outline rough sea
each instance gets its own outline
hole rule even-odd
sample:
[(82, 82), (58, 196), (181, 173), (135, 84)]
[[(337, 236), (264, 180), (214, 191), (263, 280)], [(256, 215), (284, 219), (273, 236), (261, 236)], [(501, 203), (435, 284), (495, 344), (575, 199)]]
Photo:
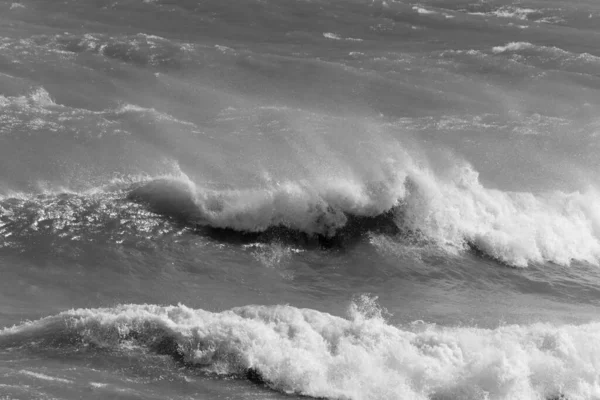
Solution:
[(247, 399), (444, 400), (600, 400), (600, 3), (596, 0), (420, 0), (46, 0), (0, 1), (0, 400), (60, 399), (179, 400)]

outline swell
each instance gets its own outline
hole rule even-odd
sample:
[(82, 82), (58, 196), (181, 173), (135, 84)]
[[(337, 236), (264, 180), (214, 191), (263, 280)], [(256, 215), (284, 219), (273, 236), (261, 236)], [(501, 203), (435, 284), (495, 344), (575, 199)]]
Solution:
[(0, 351), (17, 348), (20, 352), (53, 350), (86, 352), (91, 356), (101, 350), (136, 357), (136, 352), (167, 355), (181, 366), (211, 375), (245, 378), (266, 384), (274, 390), (320, 398), (343, 399), (392, 399), (399, 398), (432, 399), (459, 398), (466, 399), (489, 398), (499, 399), (520, 398), (593, 398), (600, 394), (595, 360), (600, 354), (599, 325), (595, 323), (580, 325), (557, 325), (543, 324), (502, 326), (495, 329), (482, 329), (474, 327), (444, 327), (417, 322), (403, 326), (392, 326), (385, 321), (374, 299), (363, 296), (350, 306), (347, 319), (309, 309), (300, 309), (289, 306), (247, 306), (216, 313), (184, 306), (124, 305), (112, 308), (72, 310), (0, 331)]

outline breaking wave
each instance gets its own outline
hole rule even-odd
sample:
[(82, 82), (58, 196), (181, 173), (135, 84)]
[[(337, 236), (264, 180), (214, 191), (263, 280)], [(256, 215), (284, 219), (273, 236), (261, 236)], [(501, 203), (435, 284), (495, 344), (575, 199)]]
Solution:
[(480, 183), (477, 172), (467, 165), (455, 168), (445, 176), (437, 176), (427, 169), (403, 169), (385, 180), (373, 182), (347, 179), (332, 180), (272, 182), (261, 187), (242, 189), (213, 188), (194, 183), (183, 174), (154, 179), (142, 178), (81, 193), (67, 192), (33, 196), (13, 194), (0, 199), (0, 233), (5, 239), (1, 248), (23, 248), (34, 237), (47, 234), (58, 235), (55, 240), (82, 240), (121, 242), (129, 238), (137, 240), (152, 232), (152, 238), (185, 230), (236, 243), (278, 240), (290, 241), (295, 245), (344, 246), (367, 238), (368, 233), (384, 234), (399, 242), (436, 247), (451, 254), (472, 250), (511, 266), (524, 267), (531, 263), (551, 262), (568, 266), (574, 261), (598, 265), (600, 260), (600, 195), (592, 187), (582, 192), (565, 193), (558, 191), (546, 193), (508, 192), (487, 188)]
[(139, 33), (135, 35), (115, 37), (98, 34), (87, 34), (83, 36), (71, 35), (61, 35), (51, 38), (50, 44), (56, 46), (62, 50), (74, 53), (89, 52), (102, 55), (108, 58), (144, 66), (179, 66), (189, 60), (191, 45), (176, 43), (159, 36)]
[[(7, 135), (14, 135), (24, 132), (30, 134), (34, 132), (55, 132), (63, 134), (68, 133), (74, 136), (84, 136), (100, 138), (105, 135), (130, 134), (121, 121), (124, 116), (130, 116), (151, 117), (145, 119), (139, 118), (136, 122), (148, 125), (157, 124), (177, 125), (185, 127), (197, 129), (196, 125), (190, 122), (180, 120), (168, 114), (160, 112), (153, 108), (147, 108), (132, 104), (124, 103), (117, 107), (98, 111), (66, 106), (55, 102), (48, 91), (43, 87), (39, 86), (31, 90), (27, 95), (15, 96), (6, 96), (0, 95), (0, 110), (2, 111), (0, 133)], [(90, 133), (90, 127), (95, 127), (95, 133)]]
[(0, 348), (38, 349), (69, 348), (92, 352), (102, 349), (125, 353), (129, 356), (147, 352), (169, 355), (180, 365), (209, 374), (239, 377), (266, 384), (274, 390), (320, 398), (341, 399), (480, 399), (549, 398), (589, 399), (600, 396), (600, 385), (595, 371), (600, 353), (600, 324), (558, 326), (547, 324), (501, 326), (495, 329), (482, 329), (474, 327), (442, 327), (420, 321), (398, 327), (387, 324), (373, 298), (362, 296), (349, 308), (348, 319), (313, 310), (284, 306), (247, 306), (218, 313), (183, 306), (124, 305), (113, 308), (72, 310), (0, 331)]
[(557, 12), (561, 11), (557, 9), (541, 9), (524, 8), (513, 6), (502, 6), (498, 8), (494, 8), (494, 6), (486, 3), (477, 3), (469, 5), (468, 9), (464, 10), (470, 15), (478, 16), (493, 17), (504, 19), (510, 19), (539, 23), (558, 24), (566, 22)]
[(203, 226), (249, 233), (264, 232), (279, 227), (307, 234), (329, 238), (375, 230), (401, 237), (419, 238), (429, 244), (433, 243), (451, 253), (473, 249), (508, 265), (524, 267), (531, 263), (552, 262), (567, 266), (574, 260), (597, 264), (600, 260), (600, 210), (597, 192), (590, 188), (585, 192), (536, 194), (524, 192), (508, 192), (484, 187), (479, 181), (477, 172), (467, 165), (457, 167), (443, 179), (424, 169), (401, 170), (390, 176), (388, 180), (368, 183), (351, 180), (306, 181), (273, 183), (261, 188), (243, 189), (212, 189), (198, 186), (189, 181), (156, 180), (131, 191), (128, 198), (149, 205), (154, 212)]
[(598, 265), (600, 261), (600, 195), (594, 188), (568, 193), (557, 191), (544, 193), (510, 192), (487, 188), (479, 180), (478, 173), (467, 164), (458, 164), (442, 175), (406, 162), (402, 165), (391, 165), (386, 177), (376, 181), (346, 177), (289, 181), (269, 181), (260, 186), (245, 188), (225, 188), (195, 183), (183, 173), (156, 178), (142, 177), (80, 193), (61, 190), (40, 195), (8, 194), (0, 200), (0, 233), (5, 239), (2, 247), (26, 247), (32, 237), (49, 234), (58, 235), (54, 240), (107, 240), (117, 242), (146, 235), (160, 235), (184, 230), (235, 242), (289, 240), (295, 245), (343, 246), (367, 238), (368, 233), (384, 234), (401, 243), (420, 244), (430, 249), (432, 245), (453, 255), (472, 250), (510, 266), (525, 267), (531, 263), (551, 262), (567, 266), (576, 261)]
[(492, 48), (492, 54), (511, 54), (528, 58), (535, 58), (534, 62), (541, 62), (543, 65), (547, 63), (558, 63), (564, 69), (573, 70), (590, 73), (587, 68), (593, 68), (593, 71), (597, 71), (597, 69), (600, 65), (600, 57), (594, 55), (589, 53), (578, 53), (570, 52), (555, 46), (548, 46), (538, 45), (528, 42), (511, 42), (501, 46), (496, 46)]
[(523, 8), (508, 6), (504, 6), (492, 11), (486, 12), (472, 12), (468, 14), (475, 15), (494, 16), (500, 18), (511, 18), (523, 20), (529, 20), (536, 21), (542, 19), (543, 15), (543, 12), (539, 10), (527, 8)]
[(71, 59), (79, 53), (88, 53), (97, 54), (112, 60), (128, 63), (140, 66), (155, 67), (181, 67), (193, 59), (192, 55), (194, 48), (192, 44), (173, 41), (159, 36), (140, 33), (133, 35), (110, 36), (105, 34), (88, 33), (83, 35), (65, 34), (55, 35), (38, 35), (18, 40), (0, 39), (0, 48), (13, 57), (19, 59), (35, 60), (36, 56), (53, 54), (64, 59)]

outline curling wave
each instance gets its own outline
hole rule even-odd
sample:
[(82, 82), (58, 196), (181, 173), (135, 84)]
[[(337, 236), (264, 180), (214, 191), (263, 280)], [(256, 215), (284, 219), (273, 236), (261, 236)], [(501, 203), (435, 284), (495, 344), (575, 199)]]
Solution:
[(155, 180), (130, 192), (129, 198), (149, 205), (154, 212), (203, 226), (249, 233), (265, 232), (278, 227), (324, 238), (334, 238), (349, 231), (358, 235), (374, 229), (393, 235), (417, 237), (453, 253), (469, 249), (474, 249), (490, 257), (512, 266), (526, 267), (530, 262), (552, 262), (567, 266), (574, 260), (596, 264), (600, 263), (600, 211), (597, 192), (591, 188), (587, 192), (534, 194), (525, 192), (506, 192), (484, 187), (479, 181), (477, 172), (467, 165), (458, 165), (444, 179), (425, 169), (404, 169), (382, 181), (366, 183), (350, 180), (307, 182), (287, 182), (271, 184), (263, 188), (218, 190), (200, 187), (188, 181)]
[(467, 165), (457, 165), (441, 177), (428, 169), (412, 167), (397, 168), (385, 178), (374, 182), (348, 178), (271, 182), (250, 189), (218, 188), (196, 184), (184, 175), (159, 178), (98, 189), (88, 193), (70, 193), (0, 198), (0, 234), (6, 238), (0, 248), (26, 248), (33, 237), (59, 233), (53, 241), (82, 239), (121, 242), (128, 239), (139, 240), (150, 231), (159, 236), (183, 229), (234, 243), (281, 241), (296, 245), (345, 246), (361, 240), (369, 233), (386, 234), (401, 246), (408, 241), (412, 245), (435, 246), (451, 255), (471, 250), (511, 266), (524, 267), (531, 263), (551, 262), (569, 266), (573, 261), (600, 265), (600, 194), (590, 186), (586, 191), (567, 193), (557, 191), (545, 193), (510, 192), (487, 188), (480, 183), (477, 172)]
[(418, 322), (401, 327), (387, 324), (373, 298), (363, 296), (351, 305), (347, 319), (309, 309), (300, 309), (289, 306), (247, 306), (218, 313), (183, 306), (124, 305), (113, 308), (72, 310), (0, 331), (0, 348), (44, 349), (73, 347), (92, 352), (96, 349), (129, 352), (133, 349), (172, 356), (177, 363), (210, 374), (243, 377), (266, 384), (274, 390), (320, 398), (341, 399), (440, 399), (451, 398), (472, 399), (557, 398), (586, 399), (600, 396), (597, 359), (600, 355), (599, 324), (557, 326), (546, 324), (500, 326), (495, 329), (481, 329), (473, 327), (444, 327)]

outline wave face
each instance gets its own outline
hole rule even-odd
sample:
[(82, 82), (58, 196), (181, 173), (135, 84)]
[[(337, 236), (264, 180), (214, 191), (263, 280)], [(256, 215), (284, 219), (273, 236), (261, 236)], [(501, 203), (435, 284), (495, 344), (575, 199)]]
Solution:
[(372, 298), (363, 297), (350, 307), (347, 319), (309, 309), (300, 309), (289, 306), (247, 306), (217, 313), (182, 306), (125, 305), (114, 308), (73, 310), (3, 330), (0, 334), (0, 346), (29, 351), (39, 347), (88, 352), (111, 351), (125, 352), (136, 358), (147, 352), (169, 355), (187, 368), (210, 374), (247, 377), (262, 381), (275, 390), (319, 398), (344, 399), (434, 399), (457, 398), (465, 399), (558, 398), (581, 399), (598, 397), (600, 392), (596, 371), (596, 359), (600, 353), (599, 324), (555, 326), (547, 324), (501, 326), (493, 330), (464, 327), (450, 328), (417, 322), (403, 327), (388, 326)]

